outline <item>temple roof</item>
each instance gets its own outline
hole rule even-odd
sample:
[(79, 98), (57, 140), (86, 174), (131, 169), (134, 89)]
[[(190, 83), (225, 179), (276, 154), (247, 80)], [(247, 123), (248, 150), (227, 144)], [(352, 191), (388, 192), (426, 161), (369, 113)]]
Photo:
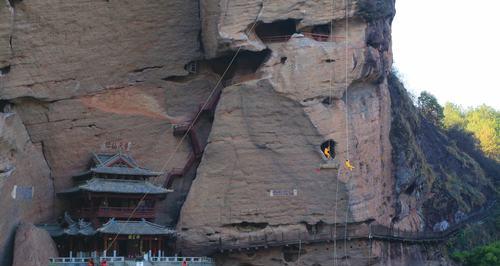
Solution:
[(92, 178), (77, 186), (64, 191), (57, 193), (62, 194), (74, 193), (82, 191), (94, 192), (99, 193), (114, 193), (137, 194), (165, 194), (173, 190), (168, 190), (143, 180), (112, 179)]
[(71, 222), (67, 228), (63, 228), (58, 224), (43, 224), (37, 225), (37, 227), (45, 230), (53, 237), (58, 237), (64, 235), (74, 235), (89, 236), (97, 234), (95, 233), (112, 234), (118, 234), (125, 235), (129, 234), (140, 235), (168, 235), (175, 236), (176, 232), (175, 230), (147, 221), (143, 219), (139, 221), (118, 221), (113, 218), (96, 230), (93, 227), (90, 222), (86, 222), (81, 219), (76, 222)]
[(175, 235), (176, 231), (160, 225), (153, 223), (147, 221), (143, 219), (139, 221), (120, 221), (113, 219), (111, 219), (96, 231), (100, 233), (111, 234), (123, 234), (152, 235)]
[(120, 153), (115, 154), (93, 154), (92, 161), (92, 166), (89, 170), (78, 175), (76, 177), (86, 176), (92, 173), (105, 174), (125, 175), (138, 176), (157, 176), (163, 174), (160, 172), (155, 172), (151, 170), (144, 168), (140, 167), (137, 163), (131, 156)]

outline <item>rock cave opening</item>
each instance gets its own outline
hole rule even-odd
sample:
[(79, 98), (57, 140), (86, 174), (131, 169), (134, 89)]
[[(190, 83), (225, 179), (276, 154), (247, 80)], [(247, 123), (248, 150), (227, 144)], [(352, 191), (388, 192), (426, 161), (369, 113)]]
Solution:
[(289, 245), (291, 246), (286, 246), (282, 248), (282, 252), (284, 261), (287, 262), (294, 262), (298, 261), (299, 255), (299, 251), (301, 252), (301, 256), (302, 255), (306, 253), (305, 250), (299, 250), (299, 247), (295, 245)]
[(236, 58), (233, 63), (229, 66), (229, 65), (233, 59), (235, 52), (224, 56), (209, 60), (208, 63), (211, 68), (213, 72), (217, 73), (218, 75), (222, 75), (226, 72), (223, 80), (229, 80), (233, 78), (237, 75), (242, 76), (254, 74), (265, 61), (270, 57), (272, 52), (269, 48), (264, 50), (255, 52), (251, 51), (241, 51)]
[(320, 145), (320, 149), (325, 158), (330, 160), (334, 159), (336, 154), (335, 151), (336, 142), (332, 139), (328, 139), (330, 140), (327, 140)]
[(0, 100), (0, 112), (3, 113), (9, 113), (11, 112), (12, 104), (10, 101), (6, 100)]
[(310, 31), (312, 34), (323, 35), (330, 35), (331, 33), (332, 28), (331, 24), (327, 23), (329, 24), (324, 24), (312, 26), (310, 29)]
[(325, 97), (322, 101), (322, 105), (323, 104), (326, 106), (332, 105), (333, 104), (335, 99), (333, 97), (327, 96), (329, 97)]
[(2, 67), (0, 69), (0, 77), (3, 76), (7, 75), (10, 71), (11, 70), (11, 66), (10, 65), (6, 65), (8, 66)]
[(309, 234), (314, 235), (318, 233), (319, 232), (323, 231), (326, 225), (327, 224), (322, 221), (320, 221), (314, 224), (305, 223), (306, 228)]
[(261, 41), (265, 42), (284, 42), (288, 41), (291, 36), (297, 32), (297, 25), (299, 20), (293, 19), (288, 19), (284, 20), (280, 20), (274, 21), (270, 23), (259, 22), (255, 28), (255, 32)]
[(11, 7), (15, 7), (15, 5), (23, 1), (21, 0), (8, 0), (9, 3)]
[(416, 183), (415, 182), (411, 184), (405, 191), (406, 194), (410, 195), (414, 192), (416, 187)]
[(229, 225), (240, 231), (248, 232), (261, 230), (266, 228), (270, 224), (266, 223), (260, 223), (246, 222), (243, 222), (239, 223), (234, 223)]

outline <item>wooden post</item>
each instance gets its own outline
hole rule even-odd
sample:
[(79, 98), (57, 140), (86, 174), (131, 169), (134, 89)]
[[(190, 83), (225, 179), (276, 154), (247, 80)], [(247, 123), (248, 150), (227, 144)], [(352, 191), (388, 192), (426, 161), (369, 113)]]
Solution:
[(108, 249), (107, 242), (107, 235), (104, 235), (103, 239), (104, 241), (104, 250), (107, 250)]
[(152, 240), (153, 239), (149, 238), (148, 243), (148, 249), (150, 252), (149, 251), (151, 257), (152, 244)]
[(161, 246), (162, 242), (161, 244), (162, 241), (162, 237), (159, 237), (158, 240), (158, 251), (161, 255), (161, 251), (162, 245)]
[(74, 251), (73, 250), (73, 237), (72, 236), (68, 237), (70, 238), (70, 252)]

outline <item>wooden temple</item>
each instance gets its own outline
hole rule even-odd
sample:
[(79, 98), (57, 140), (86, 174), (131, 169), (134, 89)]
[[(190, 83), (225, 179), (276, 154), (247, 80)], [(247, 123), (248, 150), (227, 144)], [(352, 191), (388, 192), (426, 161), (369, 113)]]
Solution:
[(119, 153), (115, 154), (93, 154), (90, 169), (85, 172), (73, 177), (76, 186), (58, 193), (58, 196), (66, 200), (70, 210), (66, 212), (63, 221), (57, 224), (42, 225), (54, 238), (58, 246), (60, 256), (79, 256), (83, 255), (102, 256), (120, 256), (128, 258), (140, 257), (146, 254), (150, 256), (160, 256), (164, 254), (168, 244), (176, 235), (175, 231), (154, 223), (156, 203), (165, 198), (167, 193), (172, 191), (148, 182), (150, 178), (159, 176), (161, 174), (138, 166), (137, 162), (128, 155)]

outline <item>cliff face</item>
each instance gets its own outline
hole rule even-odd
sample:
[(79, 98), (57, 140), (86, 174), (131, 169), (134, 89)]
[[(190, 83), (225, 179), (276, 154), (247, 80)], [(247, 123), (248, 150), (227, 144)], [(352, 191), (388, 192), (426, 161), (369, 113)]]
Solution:
[(480, 208), (495, 197), (495, 188), (493, 182), (500, 174), (500, 169), (497, 163), (489, 160), (472, 148), (467, 149), (462, 144), (464, 137), (454, 136), (453, 132), (446, 132), (440, 129), (424, 118), (413, 104), (402, 84), (395, 75), (389, 75), (389, 83), (392, 105), (392, 124), (390, 137), (393, 148), (394, 175), (395, 183), (394, 192), (397, 197), (396, 208), (397, 214), (394, 220), (395, 224), (408, 223), (413, 225), (418, 229), (432, 230), (437, 223), (444, 222), (451, 225), (459, 222), (465, 218), (467, 214)]
[[(1, 1), (0, 8), (0, 106), (12, 106), (9, 111), (1, 114), (0, 143), (0, 187), (1, 191), (0, 228), (0, 261), (0, 265), (10, 265), (16, 225), (22, 220), (34, 223), (56, 220), (64, 208), (58, 200), (54, 209), (55, 193), (69, 187), (72, 175), (86, 169), (92, 151), (128, 150), (144, 167), (167, 171), (174, 167), (183, 167), (191, 147), (185, 142), (178, 146), (179, 140), (172, 135), (172, 124), (190, 118), (207, 96), (217, 75), (207, 68), (203, 68), (196, 74), (188, 75), (184, 65), (203, 57), (198, 38), (200, 27), (198, 1), (76, 1), (64, 3), (47, 0), (25, 0), (21, 1)], [(159, 223), (174, 223), (190, 183), (192, 174), (182, 182), (174, 181), (176, 191), (166, 202)], [(33, 187), (34, 199), (14, 200), (11, 195), (14, 186)], [(182, 79), (166, 80), (172, 77), (186, 77)], [(174, 157), (166, 164), (167, 157)]]
[[(179, 233), (177, 248), (185, 255), (210, 254), (223, 245), (238, 245), (254, 239), (312, 236), (319, 233), (341, 235), (346, 230), (368, 234), (366, 224), (375, 223), (406, 230), (418, 231), (459, 211), (466, 212), (484, 203), (491, 191), (481, 165), (455, 147), (436, 129), (422, 122), (395, 80), (389, 76), (392, 60), (390, 26), (395, 12), (393, 0), (325, 1), (210, 0), (54, 2), (49, 0), (23, 0), (0, 3), (0, 106), (4, 111), (0, 115), (0, 218), (0, 235), (0, 263), (10, 266), (16, 225), (21, 221), (36, 223), (56, 219), (64, 209), (54, 194), (71, 186), (71, 176), (86, 169), (91, 152), (125, 150), (146, 167), (165, 172), (184, 166), (191, 151), (190, 143), (174, 136), (172, 125), (191, 120), (220, 80), (225, 85), (213, 119), (204, 116), (196, 129), (202, 140), (209, 139), (201, 162), (195, 164), (184, 177), (173, 180), (173, 192), (162, 203), (157, 222), (177, 226)], [(250, 252), (218, 255), (217, 260), (220, 265), (321, 265), (328, 261), (348, 261), (353, 265), (405, 263), (433, 257), (416, 246), (393, 246), (375, 241), (355, 240), (274, 248)], [(340, 171), (321, 168), (320, 144), (333, 138)], [(32, 191), (33, 198), (11, 196), (15, 187)], [(443, 158), (450, 158), (452, 164), (465, 163), (464, 167), (448, 167), (441, 164)], [(348, 157), (355, 167), (352, 172), (346, 171), (342, 164)], [(456, 181), (461, 171), (466, 171), (468, 181), (460, 185)], [(152, 181), (163, 185), (165, 175)], [(450, 197), (436, 198), (444, 190)], [(464, 184), (477, 186), (461, 194), (467, 188)], [(436, 216), (449, 208), (453, 212)], [(237, 59), (226, 69), (236, 53)], [(334, 37), (329, 40), (322, 36), (330, 34)], [(471, 181), (479, 173), (479, 180)]]
[[(183, 207), (178, 228), (183, 234), (178, 244), (184, 252), (209, 252), (214, 243), (243, 243), (250, 238), (262, 239), (266, 236), (308, 234), (308, 228), (320, 225), (342, 225), (346, 222), (353, 224), (375, 220), (379, 223), (389, 225), (395, 214), (391, 172), (390, 117), (390, 97), (386, 78), (391, 65), (390, 26), (393, 14), (393, 1), (382, 1), (389, 13), (368, 17), (360, 12), (359, 2), (354, 1), (347, 6), (329, 1), (314, 3), (290, 1), (263, 2), (259, 1), (202, 1), (203, 43), (207, 56), (216, 56), (238, 48), (253, 51), (270, 50), (270, 55), (253, 76), (236, 74), (233, 80), (234, 85), (225, 88), (218, 106), (208, 145), (191, 190)], [(320, 144), (329, 138), (337, 142), (337, 160), (343, 163), (347, 156), (347, 143), (349, 143), (349, 158), (356, 168), (349, 173), (332, 169), (319, 169), (322, 160), (319, 154)], [(292, 24), (294, 32), (309, 31), (322, 28), (333, 29), (334, 41), (326, 42), (302, 35), (295, 35), (285, 42), (271, 42), (265, 39), (270, 35), (286, 35), (286, 24)], [(271, 190), (297, 191), (295, 196), (271, 197)], [(359, 252), (353, 249), (347, 252), (352, 256)], [(277, 29), (267, 33), (266, 29)]]

